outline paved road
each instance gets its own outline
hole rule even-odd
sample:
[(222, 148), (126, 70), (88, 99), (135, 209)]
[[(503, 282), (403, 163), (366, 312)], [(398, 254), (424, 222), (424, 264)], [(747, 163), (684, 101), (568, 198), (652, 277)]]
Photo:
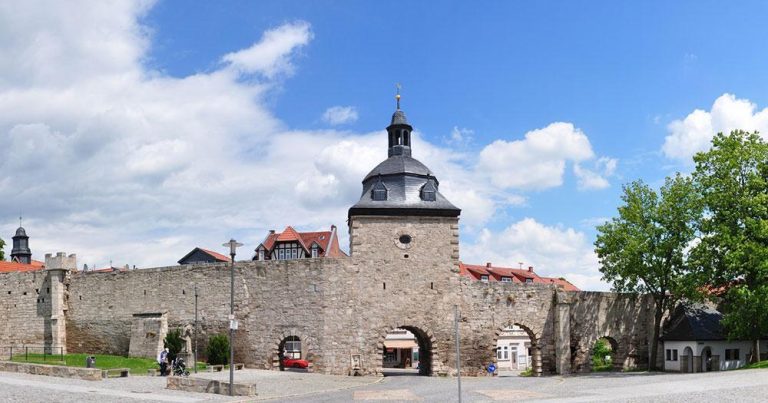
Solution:
[[(600, 401), (631, 402), (768, 402), (768, 370), (741, 370), (700, 374), (606, 374), (565, 377), (525, 378), (515, 377), (481, 378), (462, 378), (463, 402), (475, 402), (523, 401), (530, 402), (596, 402)], [(252, 379), (262, 392), (258, 400), (301, 402), (457, 402), (457, 384), (455, 378), (407, 376), (390, 376), (383, 378), (353, 378), (301, 373), (247, 370), (238, 377)], [(118, 378), (93, 382), (32, 375), (0, 372), (0, 402), (120, 402), (143, 401), (172, 402), (221, 401), (248, 401), (242, 398), (231, 399), (225, 396), (164, 390), (165, 378), (145, 377)]]
[[(601, 401), (622, 402), (768, 402), (768, 370), (740, 370), (736, 371), (699, 374), (651, 374), (645, 373), (589, 375), (583, 376), (531, 378), (510, 377), (488, 378), (462, 378), (463, 402), (521, 401), (532, 402), (597, 402)], [(457, 383), (455, 378), (430, 378), (410, 376), (394, 376), (385, 378), (382, 382), (367, 387), (289, 399), (293, 402), (347, 402), (351, 401), (368, 402), (397, 401), (457, 402)]]

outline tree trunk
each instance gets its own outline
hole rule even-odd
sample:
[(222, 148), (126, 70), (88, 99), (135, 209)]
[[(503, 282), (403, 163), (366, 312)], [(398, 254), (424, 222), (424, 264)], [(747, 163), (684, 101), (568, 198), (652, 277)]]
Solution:
[(760, 338), (758, 337), (757, 339), (753, 341), (753, 353), (750, 361), (751, 363), (755, 363), (760, 361)]
[(655, 313), (654, 318), (653, 340), (651, 342), (651, 349), (649, 363), (649, 371), (654, 371), (658, 369), (657, 364), (658, 347), (660, 334), (661, 323), (664, 310), (663, 304), (664, 306), (663, 299), (660, 301), (656, 301)]

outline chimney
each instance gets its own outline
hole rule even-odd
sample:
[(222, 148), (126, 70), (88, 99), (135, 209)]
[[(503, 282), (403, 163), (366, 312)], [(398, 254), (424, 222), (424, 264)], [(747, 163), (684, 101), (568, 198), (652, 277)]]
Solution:
[(528, 272), (533, 273), (533, 266), (529, 266), (528, 268)]
[(271, 234), (275, 234), (275, 230), (274, 229), (270, 229), (269, 232)]
[(331, 225), (331, 231), (335, 231), (337, 229), (335, 225)]
[(487, 268), (491, 268), (492, 267), (492, 263), (491, 262), (487, 262), (486, 265)]

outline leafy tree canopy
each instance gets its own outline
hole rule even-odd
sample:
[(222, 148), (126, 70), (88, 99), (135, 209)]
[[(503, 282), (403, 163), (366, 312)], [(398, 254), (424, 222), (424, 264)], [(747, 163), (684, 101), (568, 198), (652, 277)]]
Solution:
[(755, 341), (768, 333), (768, 276), (768, 146), (758, 134), (741, 131), (734, 131), (727, 135), (720, 133), (713, 138), (712, 149), (695, 155), (696, 168), (694, 176), (698, 188), (703, 197), (704, 213), (700, 221), (701, 241), (692, 251), (692, 258), (699, 273), (714, 290), (725, 290), (723, 305), (724, 316), (723, 325), (730, 339), (753, 339), (753, 361), (759, 357), (759, 344)]
[[(691, 179), (678, 174), (674, 177), (668, 178), (658, 193), (640, 180), (624, 186), (622, 198), (623, 205), (618, 208), (618, 216), (603, 225), (597, 227), (596, 252), (600, 261), (603, 279), (611, 283), (615, 291), (649, 293), (655, 300), (654, 333), (659, 336), (663, 314), (673, 308), (675, 301), (692, 288), (687, 260), (689, 247), (696, 235), (695, 224), (699, 216), (701, 203)], [(658, 342), (651, 345), (651, 369), (655, 369)]]

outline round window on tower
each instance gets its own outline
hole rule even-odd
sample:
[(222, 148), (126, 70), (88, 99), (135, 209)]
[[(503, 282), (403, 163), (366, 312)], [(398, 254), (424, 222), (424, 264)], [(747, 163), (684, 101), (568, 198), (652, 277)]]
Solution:
[(404, 231), (398, 231), (395, 235), (394, 240), (394, 244), (399, 248), (405, 250), (410, 249), (413, 245), (414, 240), (413, 236), (409, 234)]

